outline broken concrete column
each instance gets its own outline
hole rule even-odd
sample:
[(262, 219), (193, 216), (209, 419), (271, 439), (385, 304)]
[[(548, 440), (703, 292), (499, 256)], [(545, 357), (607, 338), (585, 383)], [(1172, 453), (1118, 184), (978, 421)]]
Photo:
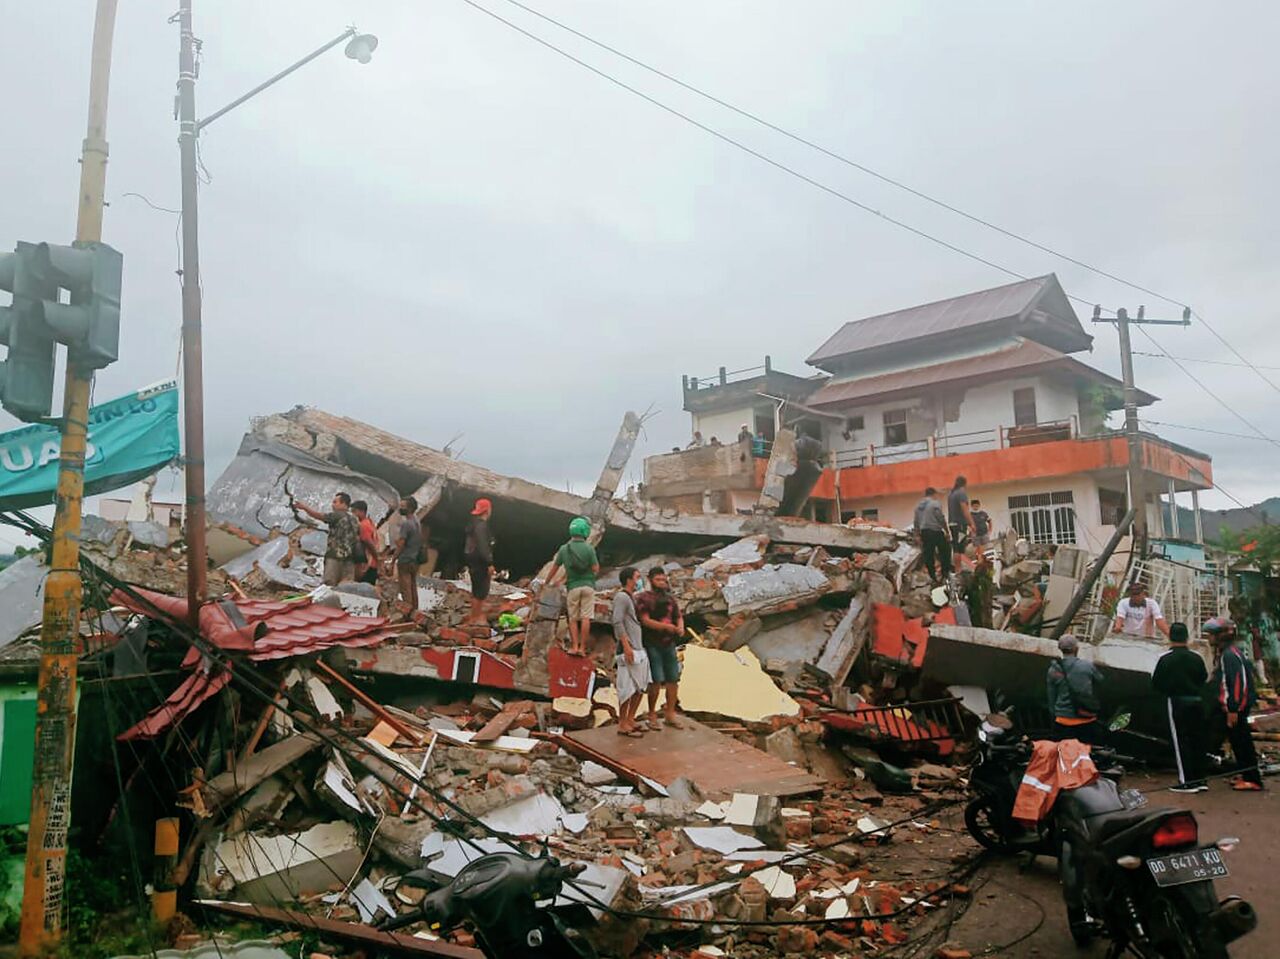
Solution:
[(785, 494), (786, 479), (796, 473), (798, 464), (795, 432), (789, 429), (778, 430), (774, 440), (763, 483), (757, 502), (757, 509), (764, 512), (775, 512), (782, 504)]

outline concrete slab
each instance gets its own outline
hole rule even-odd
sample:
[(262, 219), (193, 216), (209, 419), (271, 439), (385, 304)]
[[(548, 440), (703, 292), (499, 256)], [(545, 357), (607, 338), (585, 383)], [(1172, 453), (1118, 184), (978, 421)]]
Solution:
[(568, 733), (562, 740), (566, 748), (585, 747), (584, 754), (615, 769), (623, 770), (633, 778), (643, 776), (667, 787), (682, 776), (693, 781), (701, 793), (707, 796), (726, 796), (736, 793), (779, 796), (801, 795), (817, 791), (823, 786), (823, 780), (683, 716), (684, 729), (667, 729), (636, 739), (619, 736), (614, 726)]
[(793, 716), (800, 712), (799, 704), (780, 689), (762, 668), (759, 660), (749, 647), (730, 652), (691, 645), (684, 648), (684, 659), (679, 691), (679, 701), (682, 708), (691, 712), (712, 714), (753, 722), (762, 721), (776, 715)]

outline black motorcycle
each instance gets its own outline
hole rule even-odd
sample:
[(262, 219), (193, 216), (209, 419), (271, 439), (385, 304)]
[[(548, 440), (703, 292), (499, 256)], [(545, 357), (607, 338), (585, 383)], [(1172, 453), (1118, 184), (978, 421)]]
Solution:
[[(484, 954), (491, 959), (560, 959), (564, 957), (596, 959), (596, 950), (551, 904), (560, 893), (566, 880), (577, 878), (587, 867), (581, 864), (562, 865), (553, 857), (529, 858), (513, 852), (487, 854), (466, 865), (449, 884), (425, 896), (418, 912), (388, 920), (378, 927), (384, 931), (392, 931), (425, 921), (433, 928), (449, 928), (465, 920), (469, 923)], [(430, 888), (436, 884), (428, 867), (408, 873), (401, 881), (408, 885)]]
[(1010, 719), (1002, 714), (994, 714), (985, 718), (978, 731), (978, 748), (968, 785), (974, 796), (966, 806), (964, 816), (967, 830), (984, 848), (1002, 854), (1022, 852), (1057, 857), (1060, 847), (1052, 816), (1047, 817), (1036, 827), (1030, 829), (1012, 818), (1012, 813), (1017, 793), (1032, 752), (1031, 743), (1020, 733), (1016, 732)]
[(1055, 822), (1061, 838), (1060, 873), (1072, 936), (1083, 947), (1098, 934), (1110, 939), (1109, 959), (1129, 952), (1143, 959), (1221, 959), (1228, 956), (1227, 944), (1254, 929), (1258, 918), (1249, 903), (1237, 896), (1218, 901), (1213, 882), (1229, 874), (1223, 854), (1238, 845), (1239, 839), (1221, 839), (1210, 845), (1200, 844), (1196, 817), (1187, 810), (1148, 807), (1128, 800), (1110, 779), (1100, 778), (1087, 787), (1061, 792), (1055, 805)]

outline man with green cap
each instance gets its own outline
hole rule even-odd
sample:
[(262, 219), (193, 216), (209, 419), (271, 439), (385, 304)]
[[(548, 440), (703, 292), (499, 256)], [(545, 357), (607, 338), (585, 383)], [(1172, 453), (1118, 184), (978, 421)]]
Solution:
[(570, 540), (559, 548), (547, 577), (547, 582), (553, 582), (560, 568), (564, 568), (566, 574), (567, 608), (570, 641), (569, 652), (576, 655), (586, 655), (591, 621), (594, 615), (596, 579), (600, 568), (595, 548), (586, 541), (591, 532), (591, 522), (581, 515), (569, 523)]

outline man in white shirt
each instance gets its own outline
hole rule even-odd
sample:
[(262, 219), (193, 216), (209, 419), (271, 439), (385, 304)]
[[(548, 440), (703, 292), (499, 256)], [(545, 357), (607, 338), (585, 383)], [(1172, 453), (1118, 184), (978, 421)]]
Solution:
[(1118, 602), (1113, 630), (1125, 635), (1155, 639), (1157, 630), (1167, 638), (1170, 631), (1158, 603), (1147, 597), (1146, 586), (1138, 581), (1129, 585), (1128, 596)]

